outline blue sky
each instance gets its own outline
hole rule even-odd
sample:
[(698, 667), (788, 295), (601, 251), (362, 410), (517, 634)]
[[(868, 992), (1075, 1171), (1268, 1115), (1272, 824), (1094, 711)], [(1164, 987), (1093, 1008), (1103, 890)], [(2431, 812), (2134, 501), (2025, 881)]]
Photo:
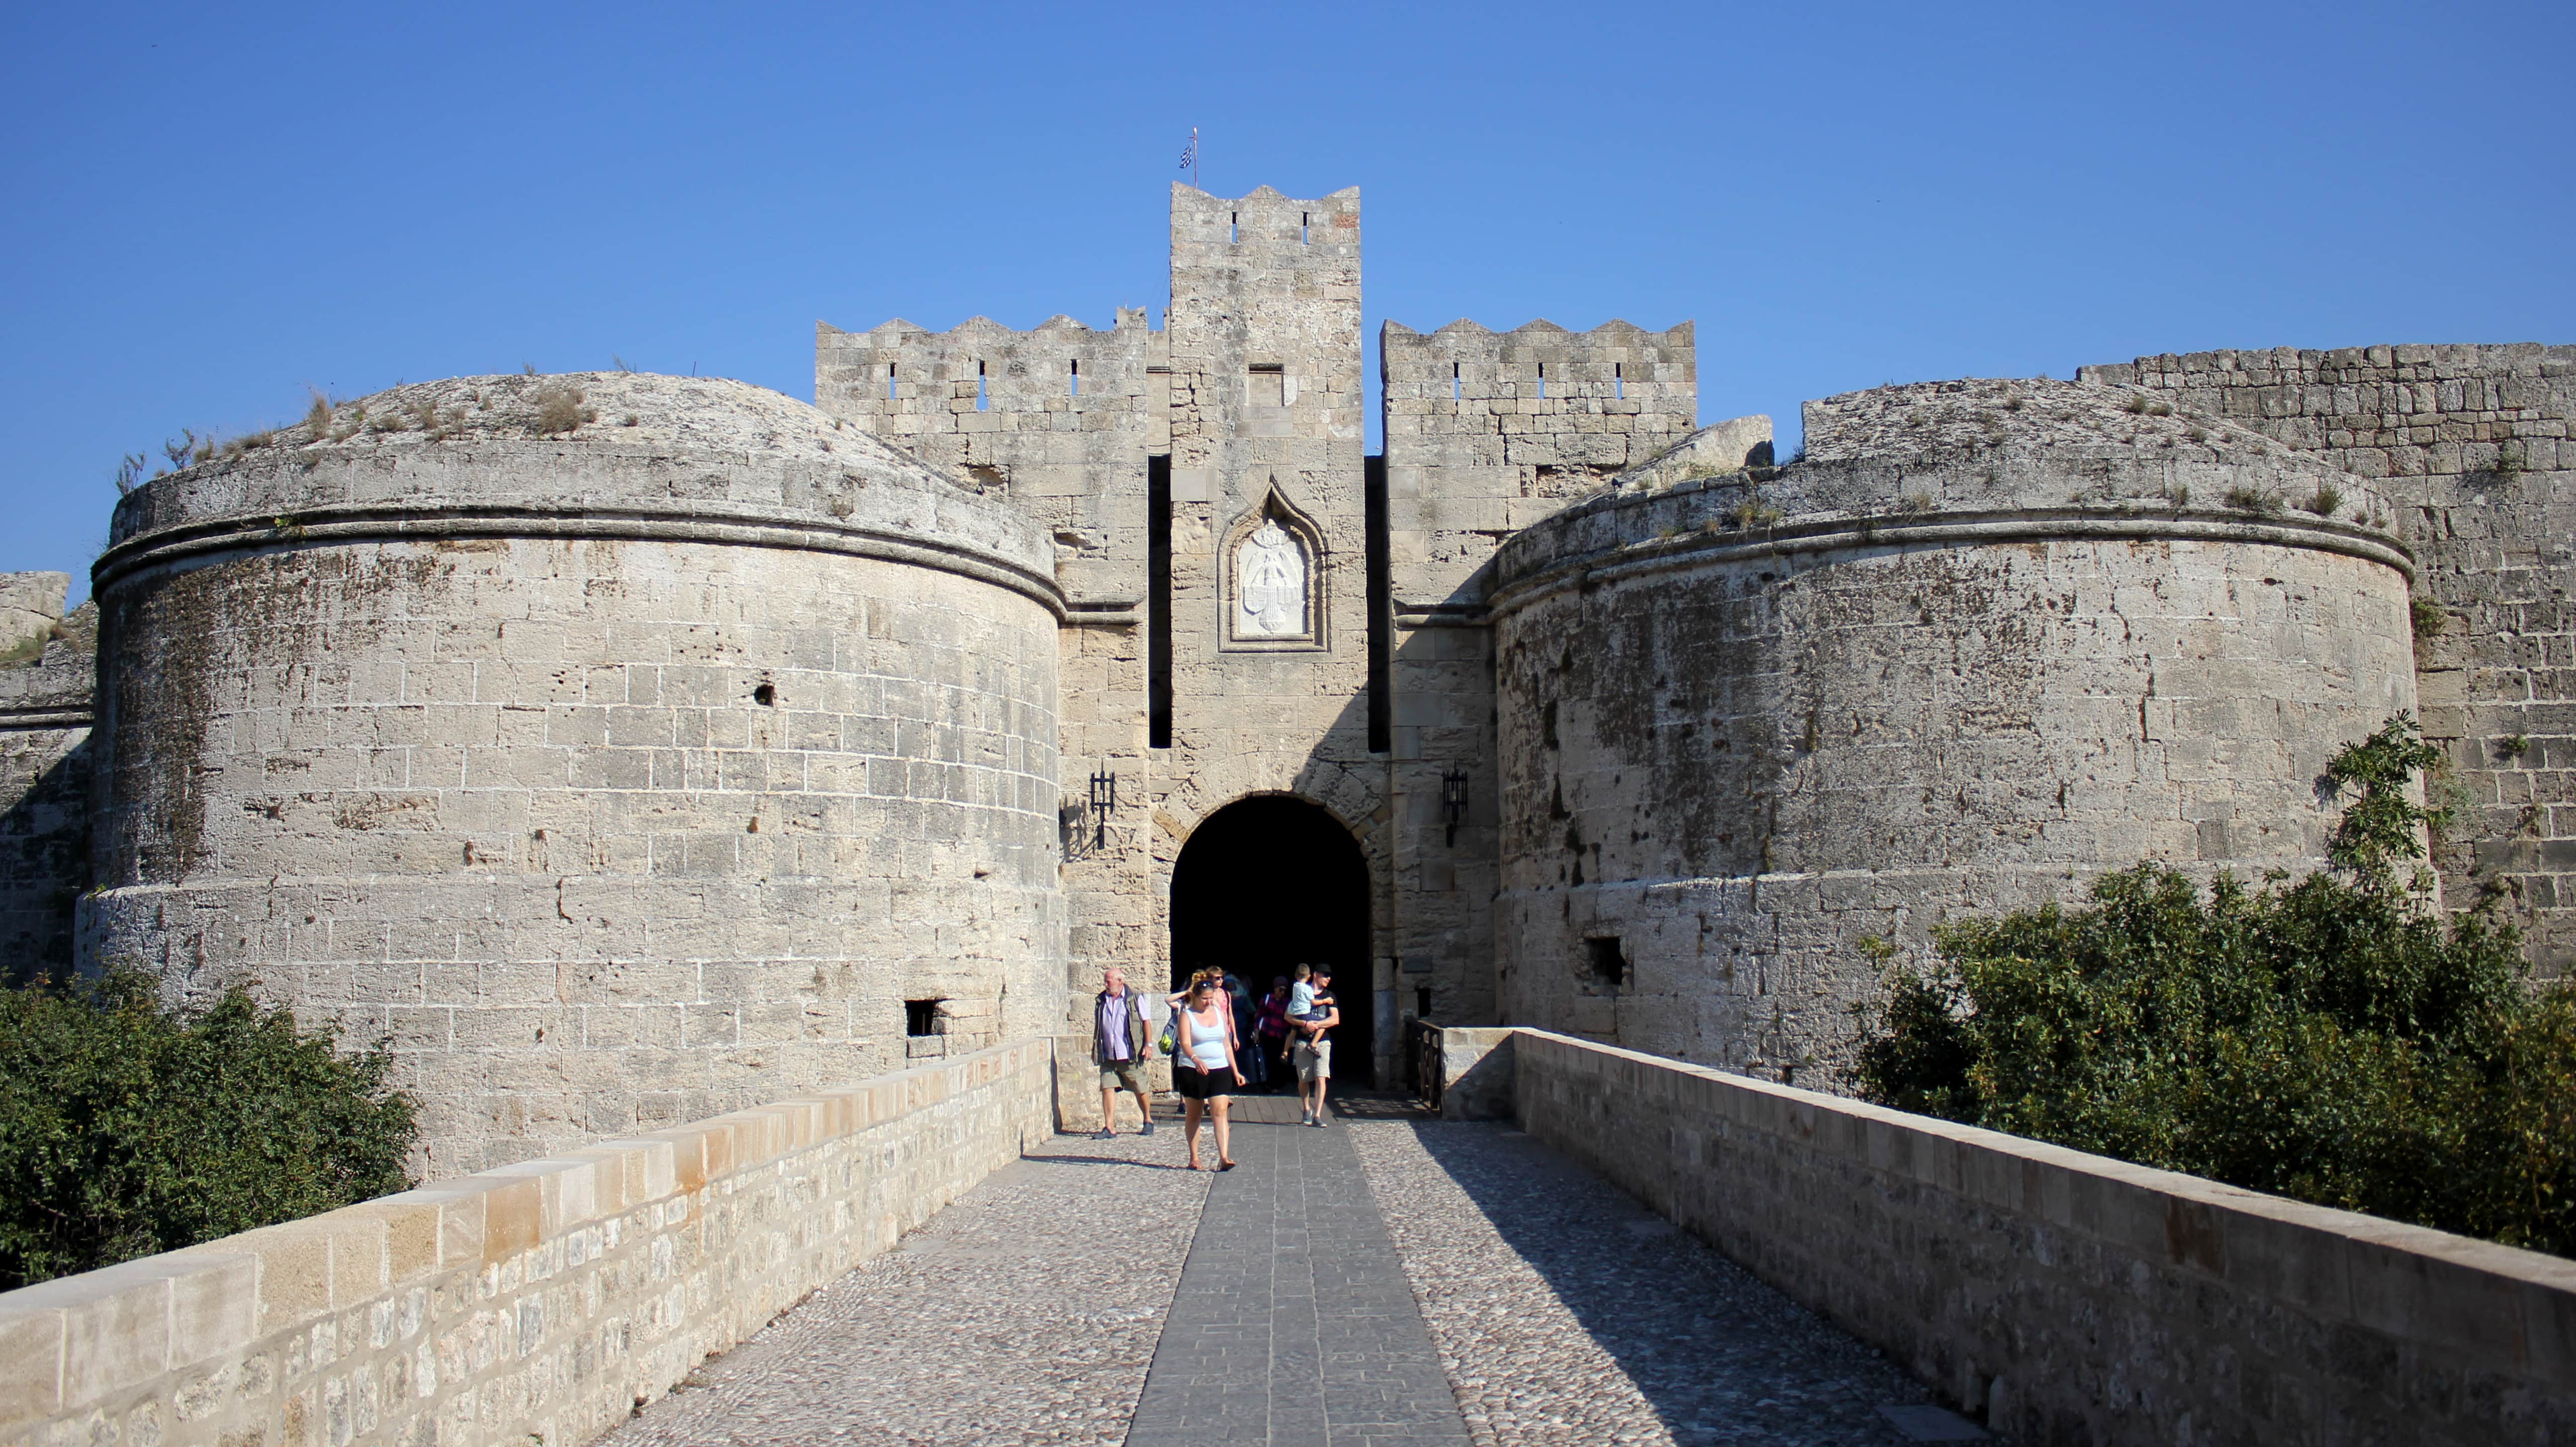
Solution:
[(1209, 191), (1365, 189), (1366, 313), (1375, 324), (1699, 322), (1702, 420), (1769, 411), (1792, 433), (1799, 400), (1900, 379), (2048, 374), (2160, 350), (2413, 341), (2576, 341), (2576, 154), (2566, 110), (2576, 6), (2158, 5), (2154, 6), (899, 6), (13, 6), (0, 21), (0, 107), (6, 107), (0, 569), (85, 569), (104, 537), (116, 459), (190, 427), (230, 432), (293, 419), (311, 386), (353, 396), (409, 378), (536, 368), (706, 371), (810, 396), (812, 322), (862, 328), (895, 314), (937, 328), (979, 313), (1024, 328), (1060, 311), (1104, 327), (1118, 304), (1163, 304), (1165, 192), (1190, 127), (1203, 130)]

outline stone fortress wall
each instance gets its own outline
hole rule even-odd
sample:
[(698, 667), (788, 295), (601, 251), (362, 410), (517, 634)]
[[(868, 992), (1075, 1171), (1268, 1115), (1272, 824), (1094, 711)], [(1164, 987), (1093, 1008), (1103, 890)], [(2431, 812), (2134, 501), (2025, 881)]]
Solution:
[[(2149, 858), (2207, 874), (2321, 867), (2325, 823), (2312, 789), (2333, 750), (2415, 703), (2404, 547), (2377, 525), (2388, 505), (2365, 484), (2242, 429), (2184, 415), (2138, 416), (2100, 389), (2040, 381), (1896, 386), (1810, 404), (1803, 465), (1594, 496), (1518, 534), (1501, 550), (1492, 602), (1499, 675), (1503, 823), (1496, 963), (1504, 1016), (1685, 1059), (1776, 1072), (1836, 1063), (1852, 1030), (1848, 1007), (1877, 987), (1865, 938), (1920, 950), (1934, 921), (2074, 896), (2094, 874)], [(2329, 513), (2230, 506), (2248, 495), (2302, 500)]]
[[(818, 406), (1008, 503), (1049, 530), (1068, 610), (1060, 657), (1060, 726), (1067, 799), (1094, 770), (1115, 774), (1132, 797), (1143, 797), (1150, 773), (1144, 726), (1147, 680), (1142, 617), (1149, 458), (1171, 453), (1169, 338), (1140, 310), (1122, 310), (1108, 332), (1057, 317), (1025, 333), (978, 318), (936, 334), (897, 319), (857, 334), (818, 323), (816, 389)], [(1131, 815), (1113, 830), (1104, 848), (1068, 848), (1062, 874), (1073, 957), (1093, 963), (1075, 992), (1096, 989), (1099, 970), (1123, 963), (1146, 985), (1158, 980), (1151, 856)], [(1091, 844), (1070, 813), (1062, 833), (1067, 846)]]
[[(96, 736), (79, 623), (0, 674), (0, 912), (18, 959), (144, 962), (190, 998), (237, 979), (396, 1048), (430, 1105), (435, 1170), (474, 1170), (1034, 1031), (1058, 1037), (1061, 1120), (1088, 1123), (1087, 1000), (1111, 965), (1151, 989), (1169, 975), (1175, 865), (1202, 825), (1237, 801), (1285, 795), (1324, 810), (1366, 861), (1368, 1027), (1343, 1042), (1390, 1080), (1404, 1016), (1531, 1025), (1819, 1083), (1875, 973), (1870, 936), (1914, 948), (1938, 917), (2073, 895), (2097, 871), (2155, 857), (2200, 872), (2313, 866), (2327, 816), (2309, 786), (2333, 748), (2420, 701), (2476, 806), (2442, 845), (2452, 904), (2497, 885), (2536, 921), (2535, 956), (2563, 957), (2560, 717), (2569, 348), (2440, 348), (2153, 358), (2068, 383), (1920, 383), (1810, 403), (1803, 459), (1775, 466), (1767, 417), (1699, 426), (1693, 328), (1383, 329), (1384, 455), (1364, 455), (1359, 195), (1222, 197), (1174, 187), (1166, 323), (1123, 309), (1112, 326), (817, 328), (816, 408), (736, 384), (653, 377), (477, 378), (400, 389), (153, 482), (125, 502), (101, 562)], [(0, 620), (55, 629), (58, 583), (0, 593)], [(1245, 917), (1317, 903), (1279, 896), (1254, 862), (1241, 882)], [(1087, 809), (1094, 775), (1116, 779), (1116, 808)], [(2412, 638), (2430, 594), (2450, 626)]]
[[(1429, 1017), (1492, 1019), (1497, 795), (1493, 662), (1484, 604), (1491, 558), (1504, 539), (1672, 447), (1697, 429), (1695, 346), (1690, 322), (1656, 333), (1617, 320), (1578, 334), (1540, 320), (1501, 334), (1462, 319), (1427, 335), (1390, 321), (1380, 331), (1388, 570), (1388, 750), (1391, 793), (1406, 803), (1397, 820), (1395, 872), (1400, 925), (1390, 946), (1409, 985), (1429, 991)], [(1467, 805), (1454, 831), (1444, 806), (1446, 777), (1465, 774)]]
[(63, 607), (71, 579), (60, 572), (0, 575), (0, 660), (0, 738), (0, 979), (17, 980), (40, 974), (63, 979), (74, 967), (72, 904), (87, 881), (87, 800), (90, 783), (96, 608), (86, 603), (66, 618)]
[[(895, 320), (864, 332), (819, 330), (816, 394), (824, 410), (966, 476), (1052, 529), (1068, 608), (1063, 642), (1064, 886), (1077, 1016), (1112, 965), (1151, 989), (1169, 976), (1169, 879), (1188, 836), (1214, 812), (1249, 795), (1288, 794), (1322, 805), (1375, 857), (1383, 853), (1384, 767), (1370, 752), (1363, 707), (1368, 665), (1359, 197), (1355, 189), (1301, 200), (1265, 187), (1235, 199), (1178, 187), (1171, 208), (1172, 304), (1160, 329), (1141, 311), (1123, 311), (1107, 333), (1059, 318), (1022, 333), (978, 319), (938, 334)], [(1267, 522), (1292, 535), (1306, 567), (1307, 617), (1282, 636), (1249, 636), (1229, 610), (1239, 597), (1229, 576), (1244, 540)], [(1103, 821), (1085, 812), (1091, 773), (1114, 776), (1121, 806)], [(1394, 910), (1381, 866), (1371, 908), (1383, 931)], [(1156, 633), (1169, 645), (1161, 684), (1149, 676)], [(1075, 1089), (1065, 1105), (1078, 1120), (1097, 1108)], [(1166, 578), (1153, 578), (1157, 508)], [(1344, 983), (1390, 996), (1386, 979)], [(1088, 1031), (1087, 1019), (1067, 1018), (1068, 1041)]]
[(2436, 784), (2459, 815), (2436, 849), (2447, 898), (2462, 905), (2496, 893), (2498, 906), (2527, 930), (2534, 964), (2556, 974), (2576, 965), (2576, 703), (2576, 603), (2576, 436), (2576, 346), (2458, 345), (2170, 354), (2080, 371), (2082, 381), (2151, 390), (2187, 407), (2242, 424), (2372, 481), (2398, 499), (2398, 529), (2419, 558), (2418, 592), (2439, 608), (2439, 630), (2417, 639), (2425, 730), (2449, 755), (2451, 778)]
[[(1064, 1014), (1055, 830), (1057, 596), (1048, 541), (1033, 523), (808, 406), (737, 383), (610, 374), (571, 379), (477, 378), (405, 388), (344, 410), (324, 436), (294, 427), (262, 446), (151, 482), (123, 501), (96, 575), (107, 641), (92, 893), (81, 912), (86, 956), (155, 968), (175, 996), (200, 999), (237, 980), (366, 1041), (388, 1036), (422, 1105), (428, 1173), (470, 1171), (902, 1067), (907, 1059), (1054, 1029)], [(577, 384), (587, 417), (555, 434), (534, 412)]]
[(1169, 449), (1168, 353), (1163, 334), (1150, 329), (1144, 309), (1122, 309), (1112, 330), (1098, 331), (1059, 316), (1028, 332), (1012, 331), (981, 317), (936, 334), (898, 319), (856, 334), (817, 324), (817, 405), (988, 493), (998, 494), (1051, 530), (1059, 549), (1060, 580), (1069, 597), (1098, 602), (1133, 584), (1107, 561), (1141, 554), (1146, 457)]

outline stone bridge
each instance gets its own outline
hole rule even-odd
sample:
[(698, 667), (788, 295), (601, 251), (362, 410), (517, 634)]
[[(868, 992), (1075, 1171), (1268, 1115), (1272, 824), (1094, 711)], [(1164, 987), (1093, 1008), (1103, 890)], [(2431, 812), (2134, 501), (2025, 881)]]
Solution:
[(1909, 1443), (2483, 1443), (2576, 1441), (2576, 1264), (1527, 1029), (1438, 1031), (1442, 1107), (1365, 1097), (1310, 1130), (1277, 1097), (1242, 1098), (1230, 1173), (1187, 1172), (1178, 1129), (1102, 1141), (1053, 1129), (1055, 1042), (1040, 1037), (635, 1139), (617, 1140), (0, 1296), (0, 1446), (697, 1443)]

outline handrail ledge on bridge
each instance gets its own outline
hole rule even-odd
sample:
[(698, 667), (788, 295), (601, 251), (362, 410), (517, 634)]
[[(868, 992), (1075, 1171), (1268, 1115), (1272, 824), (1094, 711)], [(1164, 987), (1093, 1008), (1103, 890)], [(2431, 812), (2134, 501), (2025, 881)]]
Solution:
[(798, 1097), (425, 1186), (311, 1217), (0, 1294), (0, 1442), (118, 1440), (186, 1447), (243, 1441), (304, 1442), (582, 1443), (668, 1391), (702, 1360), (747, 1338), (781, 1310), (874, 1254), (1052, 1129), (1052, 1040), (1036, 1037)]
[(1515, 1120), (1801, 1302), (1874, 1344), (2015, 1443), (2331, 1440), (2477, 1444), (2576, 1439), (2576, 1261), (2275, 1196), (1984, 1129), (1525, 1027), (1444, 1031), (1443, 1116)]

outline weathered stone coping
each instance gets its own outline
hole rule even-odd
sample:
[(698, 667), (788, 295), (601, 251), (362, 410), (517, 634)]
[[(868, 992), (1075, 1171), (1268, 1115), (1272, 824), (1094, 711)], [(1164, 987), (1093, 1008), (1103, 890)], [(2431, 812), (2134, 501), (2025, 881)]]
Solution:
[(442, 504), (399, 507), (363, 505), (308, 507), (286, 518), (237, 517), (171, 527), (136, 536), (109, 549), (93, 568), (93, 588), (102, 595), (137, 575), (202, 561), (215, 554), (282, 551), (370, 542), (505, 538), (557, 540), (618, 540), (787, 549), (832, 553), (938, 569), (1006, 589), (1037, 602), (1062, 622), (1068, 609), (1053, 577), (996, 554), (921, 535), (910, 535), (818, 518), (799, 518), (703, 504), (681, 509)]
[[(118, 501), (108, 549), (93, 566), (93, 587), (101, 593), (145, 569), (213, 553), (377, 541), (461, 538), (616, 539), (802, 549), (876, 557), (966, 574), (1031, 596), (1062, 618), (1052, 533), (1002, 500), (967, 490), (873, 437), (843, 437), (836, 452), (755, 451), (681, 438), (641, 444), (606, 437), (548, 440), (488, 437), (376, 447), (269, 447), (201, 463), (149, 482)], [(708, 411), (710, 424), (737, 421), (733, 407)], [(797, 420), (812, 409), (772, 397)]]
[(0, 1444), (106, 1441), (166, 1444), (525, 1443), (564, 1447), (588, 1440), (670, 1390), (701, 1360), (747, 1338), (784, 1308), (878, 1252), (1051, 1130), (1051, 1040), (1030, 1037), (978, 1053), (683, 1126), (428, 1186), (305, 1219), (0, 1295)]
[[(1797, 553), (2002, 545), (2061, 540), (2237, 542), (2334, 552), (2382, 563), (2412, 583), (2415, 561), (2405, 542), (2382, 525), (2397, 505), (2365, 481), (2285, 450), (2261, 456), (2149, 454), (2123, 448), (2069, 447), (1805, 463), (1695, 479), (1660, 488), (1612, 487), (1583, 498), (1507, 539), (1495, 554), (1487, 596), (1488, 616), (1498, 616), (1566, 587), (1643, 571), (1706, 566)], [(2329, 486), (2341, 495), (2331, 519), (2304, 511), (2298, 504)], [(2231, 494), (2253, 494), (2266, 508), (2223, 506)]]
[(94, 695), (92, 673), (85, 660), (77, 666), (50, 667), (38, 664), (0, 670), (0, 730), (54, 730), (90, 727), (94, 720)]
[(1524, 1128), (1593, 1168), (1797, 1299), (1883, 1349), (2016, 1443), (2328, 1442), (2491, 1443), (2559, 1441), (2576, 1432), (2576, 1261), (2289, 1200), (2029, 1140), (1534, 1030), (1449, 1031), (1450, 1098), (1463, 1115), (1507, 1101)]
[(2324, 521), (2310, 522), (2209, 511), (2137, 513), (2061, 508), (1920, 517), (1901, 515), (1813, 520), (1727, 532), (1692, 531), (1673, 537), (1652, 537), (1558, 561), (1497, 588), (1489, 601), (1489, 616), (1503, 616), (1564, 590), (1653, 574), (1805, 553), (2011, 544), (2034, 541), (2177, 541), (2259, 544), (2337, 553), (2385, 565), (2412, 582), (2415, 570), (2411, 554), (2384, 534)]
[(92, 727), (94, 721), (94, 707), (87, 703), (52, 705), (18, 705), (0, 701), (0, 731), (28, 730), (57, 730)]

